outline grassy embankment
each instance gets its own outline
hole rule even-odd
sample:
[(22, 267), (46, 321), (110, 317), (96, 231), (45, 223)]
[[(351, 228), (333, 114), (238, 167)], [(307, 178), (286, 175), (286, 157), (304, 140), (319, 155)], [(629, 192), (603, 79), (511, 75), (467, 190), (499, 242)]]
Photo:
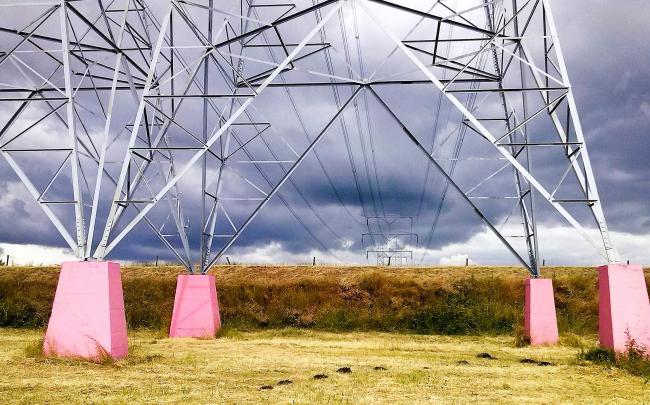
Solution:
[[(510, 334), (522, 319), (525, 271), (519, 268), (489, 267), (380, 268), (374, 267), (248, 266), (223, 266), (213, 270), (217, 280), (222, 318), (227, 329), (248, 329), (293, 327), (332, 331), (393, 331), (447, 334)], [(58, 268), (0, 267), (0, 326), (41, 328), (46, 325), (58, 277)], [(183, 271), (178, 267), (140, 267), (124, 267), (122, 274), (127, 320), (130, 329), (144, 328), (165, 331), (168, 327), (172, 310), (176, 275)], [(590, 268), (548, 268), (543, 270), (543, 276), (553, 278), (560, 333), (594, 334), (597, 330), (597, 270)], [(645, 275), (650, 286), (650, 271)]]
[[(538, 348), (515, 348), (511, 336), (423, 336), (375, 332), (369, 330), (466, 335), (510, 335), (522, 317), (524, 271), (513, 268), (439, 268), (417, 269), (229, 266), (215, 269), (224, 324), (220, 340), (172, 340), (164, 338), (172, 308), (177, 268), (134, 267), (122, 269), (127, 318), (130, 328), (130, 356), (123, 361), (95, 364), (82, 361), (44, 358), (41, 354), (42, 330), (0, 328), (0, 363), (6, 365), (0, 379), (0, 395), (4, 403), (102, 403), (281, 403), (426, 403), (437, 402), (554, 403), (647, 402), (650, 397), (650, 364), (633, 356), (614, 358), (610, 352), (596, 349), (597, 311), (597, 272), (589, 268), (545, 268), (545, 276), (554, 278), (558, 318), (563, 338), (559, 346)], [(58, 276), (57, 268), (5, 268), (0, 268), (0, 326), (39, 328), (46, 324)], [(519, 361), (524, 358), (552, 362), (545, 367)], [(479, 352), (490, 352), (497, 360), (475, 358)], [(336, 373), (338, 367), (351, 366), (351, 374)], [(313, 375), (325, 373), (329, 378), (314, 380)], [(276, 385), (279, 380), (292, 380), (290, 385)], [(271, 390), (259, 390), (266, 384)]]

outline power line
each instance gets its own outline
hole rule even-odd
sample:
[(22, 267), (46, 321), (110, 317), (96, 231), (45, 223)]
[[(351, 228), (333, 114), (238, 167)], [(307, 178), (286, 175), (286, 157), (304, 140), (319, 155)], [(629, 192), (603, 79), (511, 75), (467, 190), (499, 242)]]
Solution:
[[(443, 183), (443, 187), (440, 200), (437, 206), (433, 222), (426, 238), (426, 242), (424, 251), (420, 260), (420, 264), (422, 264), (428, 254), (434, 234), (438, 224), (442, 209), (444, 205), (449, 187), (449, 182), (446, 178)], [(467, 126), (461, 123), (459, 129), (459, 133), (456, 139), (452, 153), (452, 157), (448, 173), (451, 178), (454, 174), (460, 153), (463, 144), (467, 129)], [(476, 92), (471, 92), (468, 97), (467, 104), (468, 110), (474, 111), (477, 94)], [(479, 58), (477, 65), (483, 68), (487, 61), (486, 54), (482, 54)], [(481, 86), (479, 83), (472, 83), (469, 88), (473, 90)], [(450, 28), (450, 32), (454, 29)]]
[[(371, 156), (377, 193), (379, 200), (382, 212), (385, 216), (385, 211), (383, 199), (380, 186), (377, 168), (375, 156), (374, 147), (372, 128), (369, 112), (369, 106), (366, 92), (363, 92), (363, 98), (365, 111), (365, 115), (369, 141), (371, 150)], [(365, 69), (363, 61), (363, 56), (361, 46), (358, 22), (356, 8), (353, 8), (353, 25), (356, 42), (357, 56), (359, 62), (360, 76), (365, 77)], [(363, 138), (362, 133), (360, 133), (362, 144), (363, 146)], [(365, 147), (364, 149), (364, 155), (365, 153)], [(364, 159), (368, 160), (364, 156)]]
[[(314, 149), (313, 153), (328, 182), (334, 193), (339, 203), (355, 221), (359, 222), (355, 215), (351, 212), (344, 202), (331, 177), (325, 167), (318, 151)], [(311, 143), (312, 139), (306, 126), (303, 118), (297, 106), (290, 88), (284, 87), (285, 92), (290, 102), (292, 108), (297, 118), (303, 133), (308, 142)], [(270, 47), (267, 50), (274, 63), (277, 63), (277, 59)], [(268, 36), (266, 34), (266, 30), (262, 34), (265, 43), (269, 44)], [(286, 80), (282, 74), (277, 77), (286, 85)], [(253, 13), (258, 19), (259, 17), (257, 11), (255, 9)], [(334, 231), (333, 233), (339, 238), (341, 238)], [(326, 224), (325, 226), (329, 228)]]

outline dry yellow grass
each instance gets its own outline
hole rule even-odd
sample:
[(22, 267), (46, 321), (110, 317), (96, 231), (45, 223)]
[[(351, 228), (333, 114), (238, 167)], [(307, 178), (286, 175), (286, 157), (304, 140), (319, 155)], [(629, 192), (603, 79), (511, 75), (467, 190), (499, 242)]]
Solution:
[[(223, 282), (253, 280), (257, 282), (270, 281), (300, 279), (307, 277), (318, 279), (322, 278), (331, 279), (351, 280), (366, 273), (379, 272), (387, 277), (397, 277), (411, 279), (423, 282), (434, 280), (438, 282), (442, 280), (453, 281), (471, 276), (486, 277), (484, 276), (506, 277), (510, 276), (522, 280), (528, 277), (528, 272), (521, 267), (511, 266), (440, 266), (418, 267), (381, 267), (365, 265), (361, 266), (348, 265), (344, 266), (336, 265), (230, 265), (228, 266), (215, 266), (210, 272)], [(174, 278), (179, 274), (184, 274), (184, 270), (181, 266), (165, 265), (157, 266), (135, 265), (122, 265), (122, 274), (124, 278), (148, 278), (154, 276), (160, 278)], [(0, 271), (17, 276), (25, 280), (54, 280), (58, 278), (59, 268), (55, 266), (13, 266), (6, 269), (0, 267)], [(542, 275), (547, 278), (584, 275), (597, 276), (597, 269), (593, 267), (578, 267), (557, 266), (542, 268)], [(646, 269), (646, 274), (650, 274), (650, 269)]]
[[(157, 336), (152, 332), (133, 332), (130, 337), (132, 353), (129, 359), (109, 365), (29, 357), (42, 334), (35, 330), (0, 329), (0, 364), (4, 364), (0, 378), (0, 397), (3, 403), (247, 403), (301, 404), (308, 403), (392, 404), (493, 402), (501, 403), (650, 403), (650, 384), (620, 370), (576, 362), (577, 349), (569, 346), (518, 349), (512, 346), (512, 339), (507, 337), (458, 337), (373, 333), (351, 333), (339, 334), (299, 330), (274, 330), (255, 332), (231, 332), (216, 340), (172, 340)], [(518, 363), (521, 358), (530, 358), (556, 363), (548, 367)], [(498, 360), (483, 360), (475, 357), (478, 352), (490, 352)], [(335, 371), (342, 366), (351, 366), (352, 374), (340, 374)], [(313, 375), (324, 372), (330, 378), (314, 381)], [(284, 379), (293, 380), (292, 385), (276, 386), (277, 382)], [(259, 386), (273, 385), (272, 390), (260, 391)], [(470, 365), (457, 365), (458, 360), (466, 360)], [(377, 366), (386, 367), (385, 371), (373, 370)]]

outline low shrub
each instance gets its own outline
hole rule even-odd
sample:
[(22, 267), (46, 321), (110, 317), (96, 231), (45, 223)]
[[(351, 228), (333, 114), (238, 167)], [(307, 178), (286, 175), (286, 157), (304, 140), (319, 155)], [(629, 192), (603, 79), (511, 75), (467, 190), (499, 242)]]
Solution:
[(632, 374), (645, 378), (646, 382), (650, 381), (650, 352), (647, 348), (639, 346), (636, 341), (628, 336), (628, 340), (625, 351), (617, 354), (614, 350), (600, 347), (587, 350), (581, 350), (577, 359), (591, 362), (595, 364), (600, 364), (609, 367), (616, 367), (624, 370)]

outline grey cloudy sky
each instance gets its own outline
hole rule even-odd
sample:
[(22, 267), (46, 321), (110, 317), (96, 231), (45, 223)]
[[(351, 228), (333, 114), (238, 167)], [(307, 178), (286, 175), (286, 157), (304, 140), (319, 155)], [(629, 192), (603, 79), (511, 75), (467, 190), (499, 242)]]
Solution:
[[(340, 131), (325, 139), (316, 150), (335, 188), (326, 181), (316, 156), (311, 156), (282, 191), (282, 196), (303, 224), (276, 197), (261, 213), (228, 254), (236, 260), (254, 262), (304, 262), (315, 256), (324, 261), (365, 262), (365, 250), (361, 241), (365, 220), (363, 213), (370, 215), (376, 211), (412, 216), (420, 212), (413, 230), (420, 236), (420, 244), (414, 247), (416, 263), (425, 254), (425, 263), (462, 263), (467, 256), (472, 262), (494, 264), (516, 262), (507, 250), (491, 235), (457, 195), (450, 191), (434, 234), (426, 248), (433, 215), (440, 198), (441, 177), (432, 173), (421, 205), (423, 178), (427, 163), (407, 141), (394, 141), (400, 129), (384, 115), (374, 120), (374, 151), (377, 177), (360, 175), (365, 205), (361, 205)], [(631, 0), (616, 3), (604, 0), (552, 1), (559, 33), (606, 214), (616, 244), (625, 258), (646, 264), (650, 261), (647, 247), (650, 243), (650, 160), (646, 156), (650, 148), (650, 53), (648, 49), (650, 5), (647, 1)], [(67, 255), (60, 237), (4, 160), (0, 160), (0, 244), (20, 262), (55, 262)], [(549, 264), (597, 264), (604, 261), (546, 206), (540, 206), (540, 252)], [(391, 88), (381, 93), (413, 129), (432, 127), (436, 96), (431, 93), (404, 93)], [(140, 225), (113, 254), (116, 259), (149, 260), (156, 256), (170, 258), (169, 253), (145, 227)], [(319, 90), (293, 94), (302, 114), (311, 118), (304, 124), (312, 136), (334, 112), (331, 101), (319, 101)], [(301, 125), (294, 113), (274, 111), (270, 97), (259, 101), (261, 113), (273, 113), (272, 121), (279, 132), (290, 135)], [(199, 201), (189, 195), (197, 180), (193, 172), (181, 184), (188, 196), (187, 208), (189, 221), (195, 225), (198, 218), (193, 213)], [(458, 168), (460, 178), (473, 179), (476, 172), (489, 169), (476, 165)], [(486, 209), (496, 217), (502, 217), (508, 209), (497, 204)], [(364, 171), (362, 150), (352, 147), (359, 171)], [(250, 208), (240, 204), (231, 208), (236, 216), (243, 216)], [(370, 188), (381, 188), (383, 199), (373, 203)], [(463, 147), (464, 153), (471, 154), (475, 147), (470, 139)], [(286, 148), (275, 149), (281, 158), (291, 156)], [(347, 111), (343, 117), (349, 122), (354, 122), (354, 111)], [(495, 187), (505, 190), (512, 184), (498, 183)], [(378, 105), (370, 100), (371, 111), (380, 111)], [(19, 247), (24, 244), (38, 245), (28, 249)], [(0, 110), (0, 117), (6, 117), (6, 111)], [(358, 134), (350, 128), (350, 137)]]

